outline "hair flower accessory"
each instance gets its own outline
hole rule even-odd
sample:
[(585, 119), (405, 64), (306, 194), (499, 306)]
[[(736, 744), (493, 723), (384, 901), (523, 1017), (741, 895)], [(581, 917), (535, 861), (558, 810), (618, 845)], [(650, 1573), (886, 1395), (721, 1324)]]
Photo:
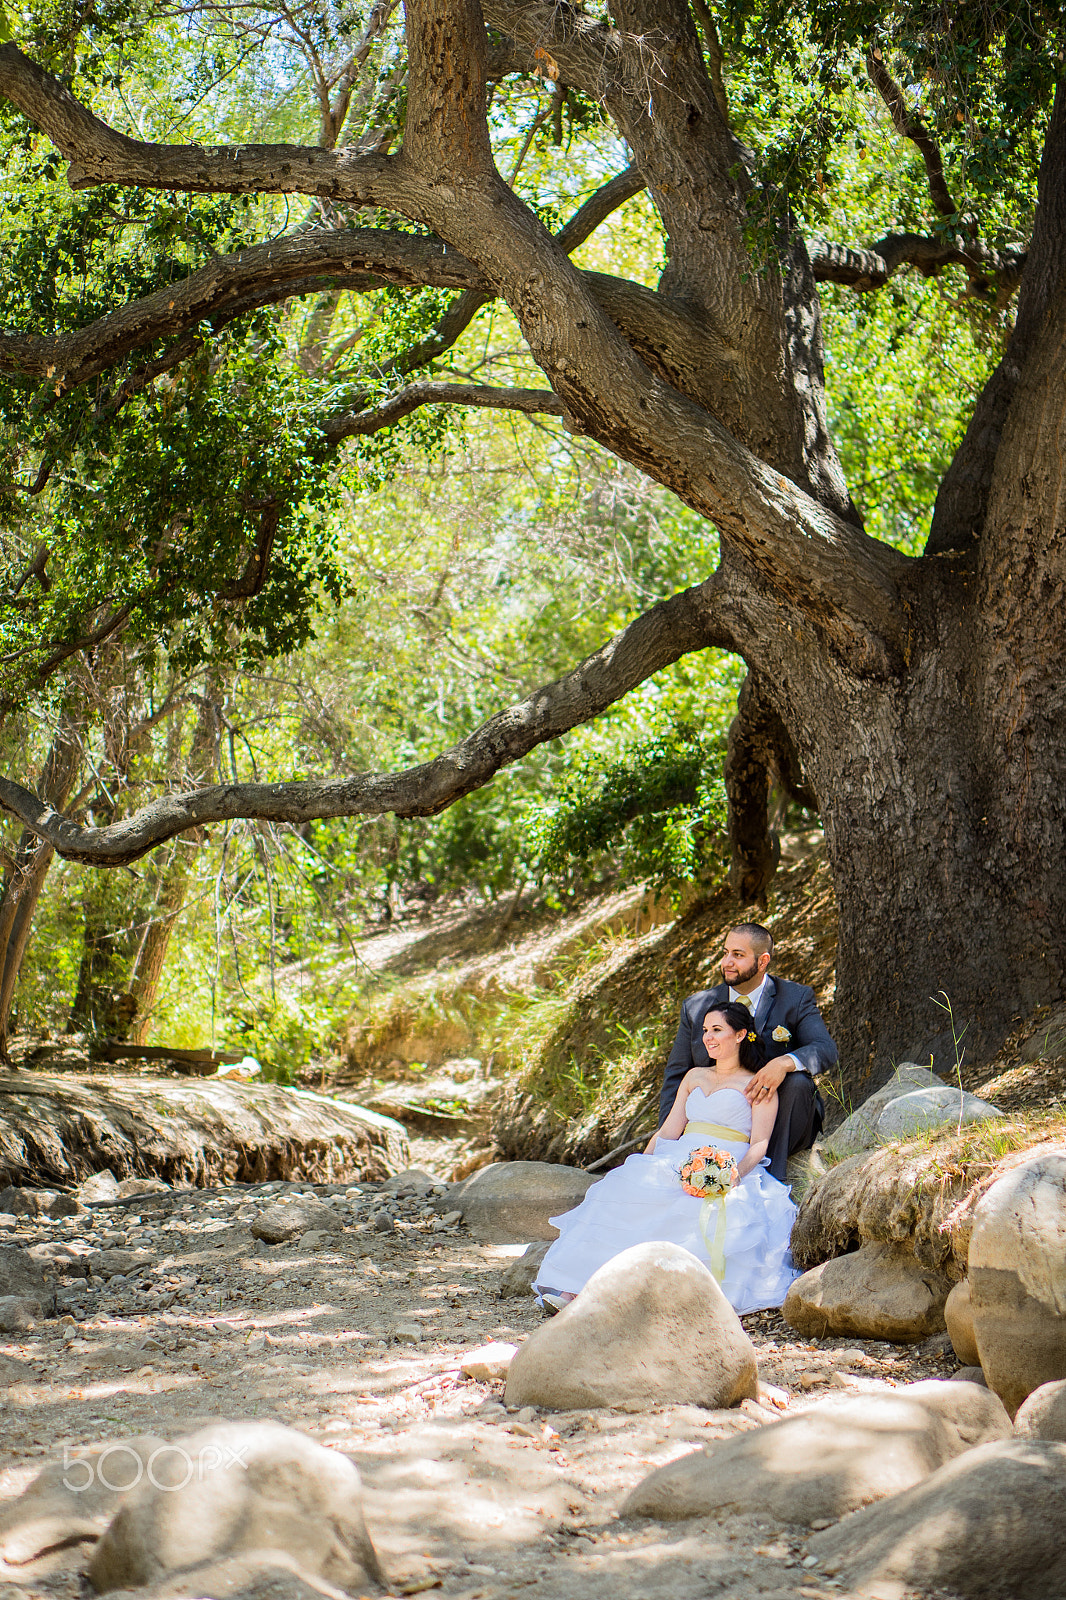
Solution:
[(757, 1039), (757, 1035), (755, 1031), (749, 1029), (747, 1036), (748, 1041), (754, 1043)]

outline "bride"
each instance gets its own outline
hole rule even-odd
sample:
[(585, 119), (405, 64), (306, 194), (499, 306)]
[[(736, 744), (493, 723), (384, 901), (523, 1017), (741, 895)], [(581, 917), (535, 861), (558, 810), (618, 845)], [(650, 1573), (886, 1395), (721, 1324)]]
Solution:
[[(599, 1267), (634, 1244), (657, 1241), (679, 1243), (704, 1262), (713, 1273), (738, 1313), (779, 1306), (797, 1274), (788, 1242), (796, 1212), (788, 1188), (769, 1175), (763, 1164), (777, 1109), (777, 1094), (752, 1108), (743, 1090), (761, 1063), (761, 1052), (746, 1008), (732, 1001), (707, 1014), (703, 1036), (711, 1067), (691, 1069), (682, 1080), (671, 1113), (646, 1148), (592, 1186), (577, 1209), (551, 1219), (561, 1232), (542, 1262), (534, 1289), (543, 1302), (556, 1308), (574, 1297)], [(737, 1162), (732, 1190), (721, 1200), (704, 1200), (683, 1190), (678, 1170), (691, 1152), (707, 1146), (730, 1152)]]

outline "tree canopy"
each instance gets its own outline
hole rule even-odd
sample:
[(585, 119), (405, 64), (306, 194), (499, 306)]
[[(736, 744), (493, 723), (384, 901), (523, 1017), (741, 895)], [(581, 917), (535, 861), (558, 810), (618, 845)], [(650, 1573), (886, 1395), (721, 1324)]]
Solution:
[[(321, 597), (345, 592), (331, 507), (392, 471), (404, 428), (432, 451), (453, 407), (550, 417), (644, 473), (717, 531), (721, 557), (712, 572), (643, 610), (574, 667), (473, 727), (451, 749), (398, 771), (177, 786), (103, 825), (75, 820), (20, 781), (0, 779), (0, 803), (64, 857), (96, 865), (125, 865), (186, 829), (237, 816), (282, 820), (438, 813), (544, 742), (592, 718), (685, 653), (714, 647), (739, 653), (750, 667), (725, 771), (737, 884), (757, 896), (773, 867), (765, 804), (771, 782), (822, 811), (841, 906), (843, 1034), (859, 1076), (926, 1036), (930, 959), (944, 962), (993, 1038), (1019, 1007), (1060, 992), (1065, 960), (1054, 854), (1060, 687), (1052, 596), (1062, 588), (1062, 519), (1054, 441), (1062, 384), (1064, 103), (1059, 5), (719, 4), (623, 0), (600, 8), (500, 0), (385, 0), (354, 10), (226, 4), (10, 12), (0, 67), (7, 144), (2, 389), (8, 588), (3, 659), (8, 704), (44, 693), (65, 662), (121, 634), (162, 642), (179, 668), (219, 654), (259, 661), (309, 637)], [(861, 320), (840, 308), (859, 295), (908, 360), (923, 345), (918, 441), (886, 441), (858, 406), (834, 406), (834, 371), (863, 360)], [(641, 195), (650, 199), (663, 253), (655, 272), (602, 271), (595, 232)], [(1039, 945), (1040, 960), (1004, 959), (971, 935), (983, 907)], [(499, 315), (516, 334), (475, 356), (475, 319)], [(959, 352), (956, 393), (932, 378), (946, 343)], [(879, 899), (868, 881), (875, 864), (890, 884)]]

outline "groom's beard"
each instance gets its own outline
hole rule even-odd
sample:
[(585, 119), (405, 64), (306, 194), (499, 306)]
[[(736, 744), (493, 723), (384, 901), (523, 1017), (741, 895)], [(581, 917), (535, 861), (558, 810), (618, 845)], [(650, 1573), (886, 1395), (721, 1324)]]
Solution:
[(735, 973), (733, 977), (727, 977), (723, 970), (723, 976), (729, 986), (735, 989), (740, 985), (749, 982), (757, 976), (758, 970), (758, 960), (754, 958), (746, 970), (742, 968)]

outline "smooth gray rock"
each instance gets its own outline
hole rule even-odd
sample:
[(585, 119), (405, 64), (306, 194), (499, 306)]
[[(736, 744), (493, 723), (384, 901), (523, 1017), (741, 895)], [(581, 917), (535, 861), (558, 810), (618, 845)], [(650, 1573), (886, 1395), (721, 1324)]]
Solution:
[(930, 1381), (902, 1387), (891, 1393), (834, 1396), (782, 1420), (694, 1452), (655, 1471), (632, 1491), (622, 1508), (622, 1516), (647, 1516), (667, 1520), (759, 1510), (785, 1523), (809, 1525), (824, 1518), (835, 1519), (872, 1502), (908, 1489), (966, 1450), (1010, 1435), (1010, 1420), (997, 1397), (975, 1386)]
[(117, 1277), (128, 1278), (142, 1268), (150, 1266), (155, 1258), (151, 1253), (144, 1251), (137, 1251), (114, 1247), (99, 1251), (87, 1258), (92, 1275), (108, 1281)]
[(957, 1088), (942, 1085), (936, 1088), (917, 1089), (893, 1099), (886, 1104), (878, 1117), (875, 1129), (876, 1143), (908, 1138), (943, 1127), (966, 1125), (973, 1122), (1001, 1117), (1003, 1113), (990, 1103)]
[(909, 1250), (883, 1243), (869, 1243), (852, 1253), (819, 1264), (791, 1284), (781, 1312), (788, 1324), (807, 1337), (856, 1336), (903, 1342), (918, 1342), (944, 1329), (944, 1306), (952, 1286), (950, 1280), (933, 1268), (922, 1266)]
[(209, 1562), (167, 1578), (145, 1591), (135, 1591), (138, 1600), (245, 1600), (344, 1600), (341, 1592), (324, 1580), (301, 1568), (298, 1562), (285, 1552), (274, 1550), (249, 1551), (215, 1562)]
[(881, 1112), (889, 1102), (914, 1089), (943, 1087), (945, 1083), (928, 1068), (912, 1063), (902, 1063), (892, 1075), (888, 1082), (870, 1096), (838, 1127), (821, 1141), (821, 1150), (838, 1159), (873, 1147), (878, 1143), (876, 1128)]
[(808, 1540), (808, 1552), (817, 1559), (814, 1570), (840, 1580), (846, 1592), (882, 1596), (946, 1590), (969, 1600), (1061, 1600), (1066, 1588), (1066, 1445), (1027, 1439), (1011, 1439), (985, 1444), (958, 1457), (912, 1489), (864, 1510)]
[(1059, 1380), (1042, 1385), (1031, 1393), (1019, 1409), (1015, 1419), (1015, 1432), (1017, 1436), (1066, 1443), (1066, 1380)]
[(480, 1244), (509, 1244), (556, 1239), (558, 1231), (549, 1220), (576, 1207), (597, 1178), (574, 1167), (556, 1163), (518, 1161), (492, 1164), (479, 1170), (448, 1194), (443, 1210), (461, 1209), (464, 1223)]
[(252, 1236), (269, 1244), (283, 1243), (311, 1232), (333, 1232), (343, 1227), (343, 1219), (336, 1214), (335, 1208), (326, 1205), (316, 1197), (303, 1195), (290, 1199), (279, 1200), (265, 1207), (252, 1222), (249, 1230)]
[(276, 1423), (223, 1423), (175, 1441), (153, 1464), (152, 1481), (145, 1480), (130, 1492), (98, 1545), (89, 1568), (89, 1579), (99, 1592), (147, 1586), (183, 1570), (255, 1552), (278, 1551), (304, 1571), (354, 1595), (365, 1592), (366, 1582), (381, 1583), (382, 1574), (364, 1523), (359, 1472), (350, 1459)]
[(649, 1243), (629, 1248), (597, 1270), (573, 1302), (535, 1331), (520, 1348), (509, 1368), (505, 1396), (508, 1405), (532, 1405), (558, 1410), (630, 1404), (692, 1404), (711, 1409), (727, 1408), (757, 1395), (757, 1368), (754, 1348), (714, 1277), (696, 1257), (678, 1245)]
[(950, 1375), (947, 1381), (972, 1383), (987, 1388), (987, 1382), (980, 1366), (962, 1366), (954, 1373)]
[(976, 1205), (968, 1259), (974, 1332), (981, 1363), (990, 1387), (998, 1393), (1012, 1416), (1031, 1392), (1046, 1383), (1066, 1378), (1066, 1152), (1060, 1150), (1036, 1157), (1013, 1168), (991, 1186)]

